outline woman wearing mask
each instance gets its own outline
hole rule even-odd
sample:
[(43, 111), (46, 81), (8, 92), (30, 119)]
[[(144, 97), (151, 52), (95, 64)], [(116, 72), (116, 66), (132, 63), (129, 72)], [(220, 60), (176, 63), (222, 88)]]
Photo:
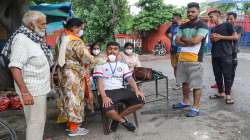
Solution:
[(124, 51), (125, 52), (121, 53), (122, 59), (129, 67), (130, 70), (132, 70), (136, 67), (141, 67), (141, 63), (137, 54), (133, 52), (134, 47), (132, 43), (129, 42), (125, 43), (124, 50)]
[[(90, 49), (91, 53), (95, 58), (97, 66), (98, 64), (102, 64), (106, 63), (107, 59), (107, 58), (101, 51), (100, 44), (98, 43), (93, 43), (95, 44), (91, 45)], [(93, 67), (95, 66), (94, 64)]]
[(58, 63), (62, 68), (62, 73), (63, 81), (62, 79), (63, 93), (63, 108), (66, 113), (67, 117), (67, 124), (69, 132), (67, 135), (72, 136), (86, 135), (89, 131), (84, 128), (80, 128), (80, 124), (81, 124), (83, 120), (84, 106), (84, 82), (83, 75), (86, 71), (83, 66), (85, 61), (88, 60), (91, 62), (94, 62), (94, 58), (89, 52), (84, 43), (80, 38), (82, 35), (83, 22), (77, 18), (70, 18), (65, 24), (65, 30), (61, 40), (59, 54), (58, 59)]

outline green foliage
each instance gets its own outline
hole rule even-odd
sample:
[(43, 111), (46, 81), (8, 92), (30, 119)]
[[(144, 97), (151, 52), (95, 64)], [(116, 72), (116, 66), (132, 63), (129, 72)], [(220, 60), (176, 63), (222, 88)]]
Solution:
[(250, 14), (250, 3), (244, 3), (243, 6), (243, 12), (246, 14)]
[(125, 14), (123, 18), (121, 18), (115, 31), (115, 33), (116, 33), (132, 34), (133, 32), (133, 24), (134, 18), (130, 13), (129, 8), (128, 11), (124, 12)]
[(216, 3), (218, 2), (210, 3), (205, 2), (200, 4), (201, 6), (201, 10), (206, 10), (208, 8), (214, 8), (218, 9), (223, 13), (229, 12), (230, 11), (234, 8), (236, 7), (236, 3)]
[(237, 10), (238, 12), (246, 14), (250, 14), (250, 3), (209, 3), (203, 2), (205, 3), (201, 3), (201, 9), (206, 10), (207, 8), (211, 8), (211, 7), (219, 9), (220, 11), (224, 13), (229, 12), (233, 10)]
[(134, 24), (133, 26), (135, 30), (139, 31), (142, 35), (151, 31), (158, 28), (158, 26), (166, 22), (171, 20), (172, 15), (174, 8), (172, 5), (165, 5), (163, 2), (163, 0), (138, 0), (140, 1), (136, 4), (142, 9), (140, 12), (134, 19)]
[(125, 30), (130, 25), (123, 24), (119, 21), (121, 21), (125, 22), (128, 15), (128, 5), (126, 0), (111, 0), (107, 1), (99, 0), (81, 0), (83, 1), (76, 0), (72, 0), (73, 4), (73, 9), (76, 15), (77, 16), (81, 18), (86, 22), (85, 27), (85, 36), (89, 43), (90, 42), (97, 42), (95, 41), (102, 42), (112, 40), (114, 34), (116, 30), (117, 33), (119, 29), (121, 30)]
[(187, 8), (184, 6), (183, 6), (179, 8), (174, 8), (174, 12), (178, 13), (182, 15), (182, 18), (186, 18), (187, 16)]
[[(73, 6), (73, 10), (75, 15), (85, 21), (85, 32), (84, 36), (87, 41), (92, 43), (98, 41), (98, 42), (102, 42), (110, 40), (114, 39), (113, 38), (114, 33), (118, 33), (121, 32), (123, 33), (132, 32), (132, 24), (133, 18), (129, 13), (129, 9), (128, 5), (127, 0), (70, 0), (71, 3), (72, 1)], [(46, 3), (51, 3), (64, 2), (68, 0), (34, 0), (34, 2), (39, 3), (48, 2)]]

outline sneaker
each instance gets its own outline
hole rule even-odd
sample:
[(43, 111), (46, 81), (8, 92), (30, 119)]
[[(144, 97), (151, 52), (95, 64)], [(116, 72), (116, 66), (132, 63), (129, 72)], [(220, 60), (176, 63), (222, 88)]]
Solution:
[[(78, 128), (76, 132), (70, 132), (70, 133), (68, 133), (68, 136), (74, 137), (74, 136), (82, 136), (88, 134), (89, 131), (86, 129), (85, 130), (84, 129), (80, 129)], [(83, 130), (84, 130), (84, 131)]]
[(180, 90), (182, 87), (182, 85), (178, 84), (176, 84), (175, 87), (171, 88), (174, 90)]
[(117, 129), (119, 124), (119, 122), (115, 120), (112, 120), (110, 127), (110, 128), (114, 133)]
[(121, 123), (128, 131), (135, 131), (136, 129), (136, 128), (134, 124), (130, 122), (125, 119), (125, 122)]
[[(84, 128), (79, 127), (78, 129), (83, 132), (85, 132), (88, 131), (86, 132), (90, 131)], [(66, 128), (65, 130), (66, 132), (70, 132), (70, 129)]]
[(186, 117), (194, 117), (199, 116), (199, 110), (193, 108), (192, 107), (186, 115)]

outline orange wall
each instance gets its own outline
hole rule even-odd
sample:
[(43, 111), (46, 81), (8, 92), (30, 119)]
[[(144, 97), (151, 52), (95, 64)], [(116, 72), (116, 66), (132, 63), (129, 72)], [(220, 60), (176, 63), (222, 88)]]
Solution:
[(171, 43), (170, 45), (170, 40), (167, 38), (165, 34), (169, 26), (170, 25), (166, 23), (161, 25), (160, 25), (158, 29), (159, 30), (154, 31), (147, 37), (142, 40), (143, 51), (148, 53), (152, 53), (154, 49), (154, 47), (158, 42), (160, 40), (166, 44), (166, 48), (169, 50)]

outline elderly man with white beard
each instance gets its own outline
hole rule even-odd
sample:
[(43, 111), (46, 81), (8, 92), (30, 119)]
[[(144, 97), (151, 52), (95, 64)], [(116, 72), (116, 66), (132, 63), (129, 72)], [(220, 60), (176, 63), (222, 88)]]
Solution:
[(52, 65), (52, 56), (49, 49), (46, 47), (45, 38), (46, 20), (46, 16), (40, 12), (36, 11), (29, 11), (25, 13), (22, 20), (23, 24), (10, 38), (4, 49), (10, 51), (7, 51), (7, 56), (9, 56), (10, 61), (9, 65), (14, 81), (15, 89), (21, 100), (24, 107), (24, 112), (27, 126), (26, 131), (26, 140), (43, 140), (43, 136), (45, 123), (46, 119), (46, 95), (51, 91), (50, 84), (50, 65)]

